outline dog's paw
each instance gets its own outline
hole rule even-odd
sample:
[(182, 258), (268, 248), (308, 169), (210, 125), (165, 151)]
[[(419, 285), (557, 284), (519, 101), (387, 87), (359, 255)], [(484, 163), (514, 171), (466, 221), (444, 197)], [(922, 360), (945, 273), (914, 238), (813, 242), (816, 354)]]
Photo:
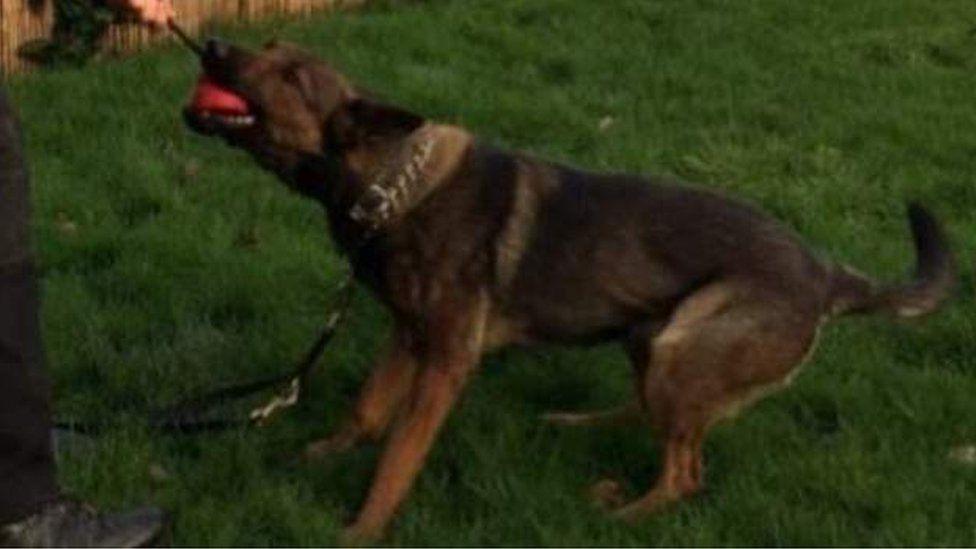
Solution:
[(339, 533), (338, 540), (338, 545), (344, 547), (361, 547), (375, 544), (382, 539), (383, 532), (379, 529), (359, 527), (356, 523), (345, 528)]
[(301, 455), (302, 460), (306, 462), (318, 462), (344, 453), (354, 448), (359, 438), (345, 433), (336, 433), (338, 434), (309, 443)]
[(625, 505), (620, 506), (611, 512), (612, 517), (628, 524), (637, 524), (650, 516), (664, 511), (687, 496), (673, 489), (656, 487), (640, 498)]
[(627, 500), (626, 491), (622, 483), (616, 480), (610, 479), (603, 479), (590, 486), (587, 490), (587, 498), (592, 505), (602, 510), (607, 511), (623, 507)]

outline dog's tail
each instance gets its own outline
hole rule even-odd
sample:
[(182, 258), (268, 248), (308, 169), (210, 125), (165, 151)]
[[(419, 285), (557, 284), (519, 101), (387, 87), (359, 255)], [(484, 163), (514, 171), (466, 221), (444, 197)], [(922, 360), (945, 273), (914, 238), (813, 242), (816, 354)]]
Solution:
[(942, 227), (932, 214), (919, 204), (911, 203), (908, 207), (908, 214), (916, 252), (916, 264), (914, 276), (911, 281), (900, 285), (881, 287), (874, 280), (843, 265), (835, 266), (830, 302), (830, 308), (834, 315), (847, 314), (865, 314), (883, 312), (904, 318), (921, 316), (935, 311), (951, 294), (956, 283), (957, 275), (955, 259), (948, 246)]

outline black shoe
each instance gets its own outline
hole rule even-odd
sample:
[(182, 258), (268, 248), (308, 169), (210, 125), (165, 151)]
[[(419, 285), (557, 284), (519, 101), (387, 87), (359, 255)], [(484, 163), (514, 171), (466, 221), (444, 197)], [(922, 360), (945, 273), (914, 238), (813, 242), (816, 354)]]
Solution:
[(149, 507), (123, 513), (100, 513), (88, 505), (63, 498), (49, 505), (39, 512), (20, 521), (0, 528), (0, 544), (7, 546), (36, 547), (144, 547), (155, 541), (164, 529), (166, 521), (165, 515), (160, 509)]

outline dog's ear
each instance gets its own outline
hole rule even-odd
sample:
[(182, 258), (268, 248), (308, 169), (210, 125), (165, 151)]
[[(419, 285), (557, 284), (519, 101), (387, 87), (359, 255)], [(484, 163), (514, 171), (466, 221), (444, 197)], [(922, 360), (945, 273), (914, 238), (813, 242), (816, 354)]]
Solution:
[(377, 102), (371, 99), (361, 98), (354, 98), (341, 107), (332, 120), (332, 136), (341, 146), (349, 147), (405, 137), (424, 124), (425, 119), (421, 116), (398, 107)]
[(319, 113), (327, 113), (333, 111), (342, 100), (344, 86), (337, 79), (334, 73), (324, 70), (320, 67), (304, 63), (296, 63), (283, 70), (283, 77), (286, 82), (297, 89), (308, 106), (312, 107)]

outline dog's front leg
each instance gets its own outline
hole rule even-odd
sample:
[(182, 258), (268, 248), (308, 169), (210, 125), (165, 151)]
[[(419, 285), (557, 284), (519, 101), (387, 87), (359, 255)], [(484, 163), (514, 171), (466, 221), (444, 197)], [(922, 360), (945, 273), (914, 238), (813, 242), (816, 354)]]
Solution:
[(419, 363), (415, 382), (400, 419), (394, 427), (380, 460), (366, 500), (356, 519), (343, 533), (341, 541), (346, 544), (361, 543), (378, 539), (415, 480), (439, 430), (479, 360), (485, 323), (486, 300), (481, 299), (477, 305), (460, 310), (455, 306), (446, 309), (423, 330), (430, 335), (417, 352)]
[(362, 388), (351, 417), (345, 421), (335, 433), (326, 438), (309, 444), (304, 453), (306, 459), (315, 460), (346, 451), (350, 449), (362, 440), (380, 440), (386, 432), (392, 418), (412, 385), (416, 370), (417, 363), (409, 335), (406, 330), (396, 328), (387, 349), (381, 357)]

